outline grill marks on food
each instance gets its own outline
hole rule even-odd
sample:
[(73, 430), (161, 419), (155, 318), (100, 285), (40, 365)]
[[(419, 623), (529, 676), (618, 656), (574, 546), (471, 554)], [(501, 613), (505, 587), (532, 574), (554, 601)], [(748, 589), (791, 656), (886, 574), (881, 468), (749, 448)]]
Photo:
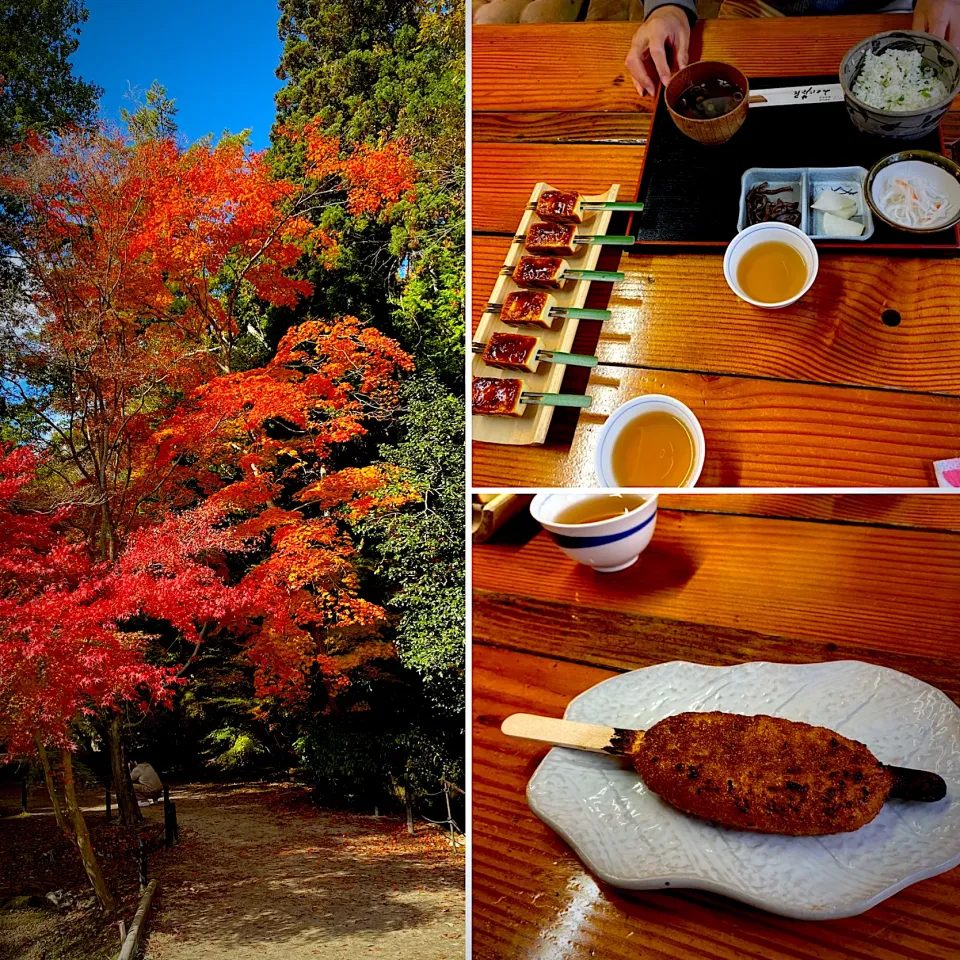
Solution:
[(893, 776), (864, 745), (822, 727), (761, 715), (751, 717), (719, 712), (678, 714), (655, 725), (627, 751), (645, 784), (666, 802), (689, 814), (735, 828), (790, 835), (823, 835), (854, 831), (878, 815), (892, 787)]
[(641, 731), (619, 728), (613, 728), (614, 732), (607, 747), (603, 748), (605, 752), (615, 755), (632, 755), (640, 748), (645, 734)]

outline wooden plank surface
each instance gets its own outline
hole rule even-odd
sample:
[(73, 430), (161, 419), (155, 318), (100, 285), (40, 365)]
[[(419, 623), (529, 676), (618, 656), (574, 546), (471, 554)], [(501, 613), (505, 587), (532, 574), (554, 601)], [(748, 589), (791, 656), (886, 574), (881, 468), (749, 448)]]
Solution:
[[(472, 109), (476, 112), (651, 112), (653, 97), (639, 98), (623, 66), (637, 25), (625, 22), (536, 25), (480, 26), (473, 27)], [(734, 64), (749, 77), (784, 76), (788, 70), (798, 74), (819, 75), (836, 72), (845, 53), (856, 42), (878, 31), (911, 27), (910, 15), (817, 17), (776, 20), (774, 37), (770, 20), (701, 20), (692, 34), (690, 59), (722, 60)], [(956, 100), (951, 109), (960, 109)]]
[(690, 373), (597, 366), (585, 387), (594, 402), (573, 425), (570, 419), (558, 417), (544, 446), (510, 448), (476, 443), (473, 447), (473, 486), (481, 487), (595, 486), (593, 456), (598, 433), (607, 416), (628, 399), (643, 394), (664, 394), (677, 398), (693, 410), (704, 430), (706, 453), (700, 487), (919, 487), (935, 485), (932, 462), (957, 455), (960, 450), (960, 399), (918, 394)]
[(496, 142), (593, 143), (620, 143), (645, 144), (650, 131), (651, 117), (650, 113), (554, 112), (482, 112), (473, 114), (472, 121), (473, 140), (475, 144)]
[[(610, 247), (604, 253), (600, 269), (618, 269), (626, 275), (619, 284), (596, 284), (588, 305), (610, 308), (611, 320), (586, 327), (581, 345), (606, 363), (830, 384), (868, 386), (960, 396), (960, 261), (822, 254), (818, 277), (811, 291), (791, 308), (773, 311), (756, 308), (738, 299), (724, 280), (720, 256), (708, 254), (620, 254)], [(476, 325), (510, 244), (499, 237), (475, 237), (473, 243), (473, 320)], [(888, 309), (899, 312), (900, 324), (891, 327), (881, 319)]]
[[(536, 112), (475, 112), (471, 120), (474, 143), (510, 142), (531, 143), (603, 143), (645, 145), (650, 132), (651, 114), (644, 112), (575, 112), (548, 111)], [(960, 108), (947, 113), (942, 123), (944, 141), (949, 147), (960, 141)], [(960, 153), (954, 150), (954, 158), (960, 157)]]
[(960, 532), (960, 508), (949, 492), (915, 496), (877, 493), (839, 496), (829, 495), (781, 493), (746, 494), (719, 494), (702, 492), (663, 495), (661, 503), (675, 511), (712, 513), (733, 513), (750, 516), (887, 527), (897, 527), (934, 532)]
[(687, 890), (628, 893), (600, 883), (589, 874), (565, 843), (531, 813), (523, 797), (526, 784), (545, 752), (541, 746), (504, 737), (498, 730), (503, 717), (516, 711), (560, 715), (572, 696), (613, 675), (613, 671), (476, 645), (474, 649), (473, 800), (472, 891), (473, 957), (479, 960), (519, 960), (525, 958), (621, 960), (913, 960), (956, 958), (960, 924), (953, 906), (960, 897), (960, 871), (955, 870), (911, 886), (860, 917), (819, 923), (788, 920), (713, 894)]
[[(670, 511), (670, 497), (663, 495), (653, 542), (634, 566), (617, 574), (599, 574), (567, 558), (542, 530), (525, 542), (480, 544), (473, 552), (473, 600), (503, 597), (509, 603), (553, 604), (558, 618), (579, 614), (564, 632), (559, 621), (533, 618), (530, 639), (513, 640), (516, 617), (496, 629), (497, 641), (554, 657), (584, 658), (573, 653), (567, 632), (582, 633), (580, 616), (594, 609), (603, 617), (627, 617), (744, 632), (753, 644), (746, 659), (763, 659), (760, 638), (773, 638), (786, 648), (805, 643), (813, 654), (829, 644), (895, 653), (907, 647), (911, 655), (937, 657), (960, 621), (960, 536), (956, 534), (794, 521), (784, 519)], [(595, 635), (589, 662), (623, 666), (622, 650), (616, 665), (610, 660), (611, 638)], [(682, 650), (641, 647), (634, 652), (647, 663), (674, 659)], [(503, 582), (504, 569), (540, 571), (540, 576)], [(473, 625), (475, 640), (488, 640), (483, 619)], [(727, 653), (718, 649), (707, 663)], [(679, 643), (687, 642), (679, 629)]]
[[(530, 812), (523, 797), (526, 784), (546, 750), (542, 746), (501, 736), (498, 725), (514, 711), (560, 716), (572, 697), (618, 672), (677, 658), (720, 665), (758, 659), (797, 662), (858, 658), (899, 669), (936, 685), (960, 703), (957, 638), (960, 628), (960, 498), (943, 496), (881, 497), (717, 496), (663, 495), (654, 541), (634, 568), (614, 575), (597, 575), (566, 559), (538, 527), (519, 518), (490, 542), (474, 549), (473, 746), (473, 956), (492, 960), (555, 957), (764, 960), (891, 960), (956, 957), (960, 923), (953, 906), (960, 895), (960, 869), (913, 885), (859, 917), (821, 923), (790, 921), (715, 895), (687, 890), (627, 893), (597, 882), (562, 841)], [(537, 577), (503, 576), (506, 570), (537, 571)], [(912, 520), (930, 529), (909, 529)]]
[(585, 194), (604, 193), (614, 182), (621, 185), (620, 198), (632, 200), (636, 198), (644, 147), (600, 144), (545, 145), (541, 144), (475, 144), (472, 153), (473, 231), (512, 235), (536, 183), (543, 181), (558, 189), (574, 189)]

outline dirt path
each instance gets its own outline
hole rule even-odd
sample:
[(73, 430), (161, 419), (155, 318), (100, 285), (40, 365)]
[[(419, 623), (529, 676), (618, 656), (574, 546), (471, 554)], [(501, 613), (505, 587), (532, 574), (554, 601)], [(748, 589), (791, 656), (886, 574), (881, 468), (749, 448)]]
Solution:
[(186, 785), (172, 789), (170, 798), (176, 802), (182, 842), (170, 857), (158, 858), (156, 874), (161, 880), (161, 897), (150, 925), (145, 960), (341, 960), (345, 957), (381, 956), (394, 960), (459, 960), (463, 957), (465, 924), (462, 855), (457, 856), (434, 834), (409, 838), (400, 820), (323, 812), (313, 807), (300, 788), (274, 785), (253, 787)]

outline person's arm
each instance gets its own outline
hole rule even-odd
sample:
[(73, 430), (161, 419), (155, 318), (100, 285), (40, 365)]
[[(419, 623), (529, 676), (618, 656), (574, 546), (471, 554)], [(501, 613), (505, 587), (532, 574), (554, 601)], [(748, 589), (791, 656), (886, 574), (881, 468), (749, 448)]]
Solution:
[(626, 61), (627, 68), (633, 79), (635, 87), (641, 96), (656, 94), (657, 78), (666, 86), (673, 71), (681, 69), (688, 64), (690, 30), (697, 17), (695, 0), (644, 0), (646, 17), (636, 34)]
[(960, 40), (960, 0), (917, 0), (912, 25), (913, 29), (939, 36), (956, 45)]
[(678, 6), (687, 12), (690, 26), (694, 25), (698, 18), (696, 0), (644, 0), (644, 17), (646, 21), (655, 10), (661, 7), (671, 5)]

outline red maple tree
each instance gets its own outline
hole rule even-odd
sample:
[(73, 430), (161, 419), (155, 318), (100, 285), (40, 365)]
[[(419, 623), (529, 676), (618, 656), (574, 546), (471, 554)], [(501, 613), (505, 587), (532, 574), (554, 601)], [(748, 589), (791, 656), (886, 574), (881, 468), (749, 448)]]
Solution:
[[(273, 177), (263, 154), (249, 154), (234, 142), (182, 150), (169, 140), (131, 145), (101, 130), (75, 131), (52, 143), (34, 138), (0, 158), (0, 186), (21, 208), (18, 230), (5, 238), (28, 273), (32, 309), (3, 325), (0, 378), (43, 462), (27, 447), (4, 451), (0, 467), (0, 511), (18, 537), (0, 569), (0, 736), (12, 752), (60, 750), (70, 831), (91, 874), (92, 853), (72, 812), (71, 727), (81, 716), (97, 717), (108, 743), (119, 810), (128, 821), (139, 817), (122, 752), (121, 704), (147, 709), (167, 703), (205, 636), (224, 629), (245, 636), (261, 692), (293, 698), (316, 673), (334, 695), (356, 659), (391, 653), (377, 638), (384, 611), (363, 599), (344, 517), (393, 505), (376, 495), (385, 468), (346, 466), (345, 448), (397, 405), (398, 376), (413, 364), (394, 342), (353, 319), (307, 322), (289, 331), (266, 367), (238, 372), (233, 369), (247, 299), (290, 307), (311, 288), (287, 272), (303, 254), (335, 252), (336, 238), (313, 227), (306, 215), (331, 202), (381, 217), (411, 188), (411, 163), (397, 144), (344, 155), (339, 144), (309, 126), (299, 134), (308, 162), (301, 183)], [(172, 669), (153, 664), (149, 634), (129, 628), (134, 618), (165, 623), (184, 643), (183, 663)], [(242, 577), (231, 575), (228, 558), (247, 554)], [(105, 909), (111, 909), (108, 890), (90, 874)]]
[(180, 502), (201, 498), (232, 521), (234, 534), (246, 542), (256, 542), (264, 558), (252, 565), (241, 583), (255, 594), (263, 620), (251, 633), (247, 654), (256, 667), (257, 694), (295, 698), (317, 665), (331, 695), (346, 682), (344, 669), (365, 657), (392, 656), (392, 650), (374, 639), (386, 617), (381, 608), (361, 598), (353, 545), (342, 521), (375, 510), (391, 510), (408, 498), (378, 495), (390, 469), (382, 466), (329, 469), (339, 450), (365, 434), (372, 421), (389, 417), (398, 403), (399, 373), (412, 369), (412, 359), (393, 341), (349, 316), (331, 324), (313, 321), (294, 327), (284, 336), (274, 358), (261, 369), (219, 377), (198, 389), (157, 432), (160, 441), (158, 469), (171, 471), (171, 494)]

